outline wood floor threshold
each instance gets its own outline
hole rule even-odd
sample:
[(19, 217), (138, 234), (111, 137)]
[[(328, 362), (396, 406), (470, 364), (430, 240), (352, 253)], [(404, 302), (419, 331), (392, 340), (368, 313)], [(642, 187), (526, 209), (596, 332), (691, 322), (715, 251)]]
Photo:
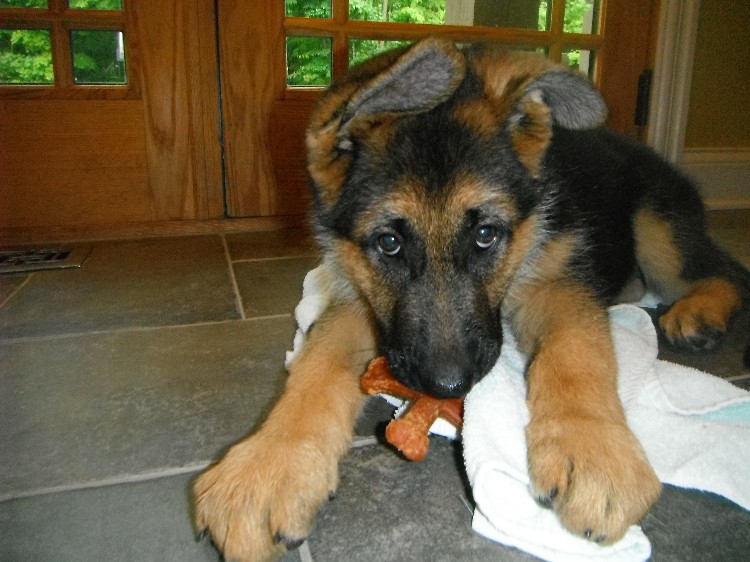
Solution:
[(307, 219), (305, 215), (291, 215), (287, 216), (259, 217), (232, 219), (221, 219), (149, 222), (145, 223), (125, 223), (106, 225), (77, 225), (41, 227), (0, 228), (0, 247), (47, 243), (125, 239), (214, 234), (226, 234), (257, 231), (270, 231), (303, 226), (307, 226)]

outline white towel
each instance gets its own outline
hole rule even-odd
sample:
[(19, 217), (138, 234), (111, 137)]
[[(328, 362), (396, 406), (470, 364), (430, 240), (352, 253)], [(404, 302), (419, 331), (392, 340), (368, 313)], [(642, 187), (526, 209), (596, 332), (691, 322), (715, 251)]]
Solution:
[[(750, 394), (719, 378), (688, 368), (658, 360), (656, 331), (647, 313), (632, 305), (619, 305), (610, 309), (610, 321), (619, 370), (618, 389), (631, 428), (642, 444), (661, 482), (720, 494), (750, 510), (750, 480), (746, 479), (750, 458)], [(506, 337), (499, 361), (491, 371), (467, 396), (462, 436), (466, 466), (476, 505), (473, 526), (477, 532), (496, 541), (524, 550), (548, 561), (641, 561), (650, 557), (650, 543), (638, 526), (632, 526), (623, 539), (611, 546), (601, 546), (571, 534), (562, 527), (553, 511), (539, 507), (530, 494), (524, 430), (529, 418), (524, 377), (525, 360), (510, 337)]]
[[(648, 314), (633, 305), (618, 305), (610, 309), (611, 326), (619, 370), (618, 389), (631, 429), (640, 440), (661, 482), (720, 494), (750, 510), (750, 480), (745, 477), (750, 462), (750, 394), (721, 379), (693, 369), (658, 360), (656, 331)], [(489, 374), (472, 389), (466, 399), (462, 434), (465, 462), (476, 505), (472, 528), (491, 539), (526, 551), (551, 562), (578, 562), (589, 561), (626, 562), (647, 560), (651, 550), (649, 541), (638, 526), (632, 526), (623, 539), (610, 546), (601, 546), (574, 535), (563, 528), (553, 511), (539, 506), (530, 494), (524, 430), (529, 418), (524, 377), (526, 358), (519, 352), (510, 332), (506, 330), (501, 356)], [(287, 354), (287, 364), (293, 359), (310, 326), (330, 301), (335, 277), (324, 265), (310, 272), (305, 279), (302, 299), (295, 312), (299, 328), (295, 337), (294, 351)], [(441, 419), (430, 431), (453, 438), (457, 436), (451, 426)]]

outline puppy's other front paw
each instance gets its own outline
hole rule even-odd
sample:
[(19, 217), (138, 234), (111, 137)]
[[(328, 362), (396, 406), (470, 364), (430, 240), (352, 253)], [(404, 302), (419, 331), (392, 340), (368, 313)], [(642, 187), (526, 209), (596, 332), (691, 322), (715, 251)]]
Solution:
[(564, 526), (573, 533), (598, 543), (611, 544), (622, 538), (630, 525), (638, 523), (646, 514), (660, 494), (660, 483), (636, 438), (625, 425), (600, 418), (568, 415), (542, 418), (529, 424), (527, 433), (530, 474), (533, 490), (541, 504), (554, 508)]
[(733, 284), (723, 279), (713, 278), (696, 283), (688, 295), (675, 302), (669, 310), (659, 318), (659, 325), (667, 340), (674, 346), (681, 349), (693, 351), (711, 351), (718, 346), (725, 334), (731, 316), (740, 304), (739, 292)]
[(309, 533), (319, 506), (330, 498), (337, 485), (337, 458), (317, 448), (310, 441), (293, 444), (275, 442), (262, 432), (233, 447), (221, 461), (211, 467), (198, 478), (194, 485), (196, 528), (200, 534), (207, 530), (227, 561), (245, 562), (276, 559), (286, 550), (297, 548)]

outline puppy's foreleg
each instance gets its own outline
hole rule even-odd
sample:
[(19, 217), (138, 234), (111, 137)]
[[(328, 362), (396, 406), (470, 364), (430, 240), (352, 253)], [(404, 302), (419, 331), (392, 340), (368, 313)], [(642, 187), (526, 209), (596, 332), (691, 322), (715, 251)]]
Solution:
[(534, 492), (542, 503), (553, 505), (563, 524), (572, 532), (596, 542), (611, 543), (621, 538), (631, 524), (638, 523), (659, 495), (660, 484), (639, 443), (628, 427), (617, 392), (617, 367), (606, 310), (585, 289), (572, 282), (561, 281), (541, 285), (527, 292), (525, 305), (515, 314), (520, 338), (533, 357), (528, 370), (528, 402), (530, 414), (527, 436), (530, 475)]
[(356, 303), (330, 307), (313, 327), (298, 358), (292, 364), (285, 391), (259, 430), (231, 448), (224, 458), (200, 476), (194, 485), (196, 526), (199, 531), (208, 530), (227, 560), (246, 561), (273, 559), (286, 549), (298, 546), (310, 531), (318, 507), (335, 492), (338, 480), (338, 463), (352, 441), (354, 424), (363, 400), (358, 381), (366, 363), (374, 354), (374, 331), (367, 316)]

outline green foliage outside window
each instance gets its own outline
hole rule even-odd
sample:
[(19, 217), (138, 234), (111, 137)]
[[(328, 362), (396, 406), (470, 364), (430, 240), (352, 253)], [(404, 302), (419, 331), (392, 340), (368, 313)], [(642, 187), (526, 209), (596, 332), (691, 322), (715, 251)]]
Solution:
[(121, 10), (123, 0), (69, 0), (68, 4), (71, 9), (85, 9), (108, 10)]
[[(364, 21), (384, 21), (400, 23), (445, 24), (445, 10), (446, 0), (349, 0), (349, 19)], [(330, 41), (312, 37), (294, 37), (287, 40), (287, 84), (294, 86), (324, 85), (329, 83), (331, 72), (331, 50)], [(404, 42), (351, 39), (349, 51), (349, 65), (357, 64), (381, 52), (408, 43)], [(331, 18), (331, 0), (285, 0), (287, 16), (294, 17)], [(595, 0), (566, 0), (564, 31), (568, 33), (583, 33), (583, 16)], [(539, 0), (539, 30), (547, 30), (550, 0)], [(567, 55), (570, 66), (578, 66), (580, 51), (569, 51)]]
[[(53, 84), (54, 78), (49, 29), (0, 29), (0, 84)], [(85, 31), (72, 31), (71, 42), (73, 50), (73, 66), (75, 81), (79, 83), (126, 83), (122, 46), (119, 43), (117, 31)], [(117, 10), (122, 9), (122, 0), (70, 0), (69, 7), (78, 9)], [(0, 0), (0, 8), (47, 8), (47, 0)]]
[(47, 0), (0, 0), (0, 8), (47, 8), (48, 4)]
[(0, 84), (49, 84), (54, 82), (50, 37), (50, 32), (46, 30), (7, 30), (0, 30)]
[(74, 81), (79, 84), (126, 84), (124, 49), (124, 43), (121, 32), (104, 30), (77, 30), (71, 32), (71, 41), (73, 56), (73, 69)]

